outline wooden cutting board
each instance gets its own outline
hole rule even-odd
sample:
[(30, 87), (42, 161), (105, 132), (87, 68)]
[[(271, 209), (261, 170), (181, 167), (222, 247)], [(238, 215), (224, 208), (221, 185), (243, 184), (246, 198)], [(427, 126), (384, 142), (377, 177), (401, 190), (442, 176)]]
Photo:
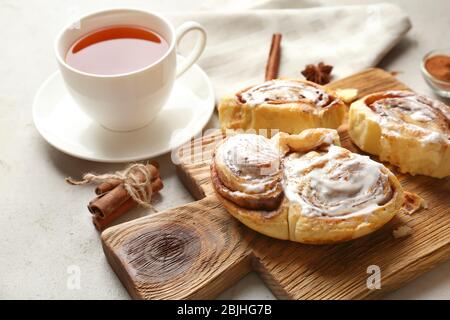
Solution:
[[(215, 197), (210, 180), (209, 167), (212, 150), (223, 134), (217, 131), (187, 144), (178, 151), (179, 159), (178, 172), (181, 179), (196, 199), (200, 200), (190, 204), (145, 217), (109, 228), (102, 233), (103, 248), (109, 262), (132, 297), (140, 299), (202, 299), (213, 298), (249, 272), (254, 269), (278, 298), (291, 299), (354, 299), (377, 298), (415, 278), (450, 257), (450, 212), (449, 207), (450, 179), (439, 180), (422, 176), (397, 175), (405, 189), (420, 194), (428, 203), (428, 208), (411, 215), (400, 214), (379, 231), (360, 239), (337, 245), (307, 245), (274, 239), (258, 234), (242, 225), (224, 210)], [(331, 88), (357, 88), (360, 96), (382, 90), (407, 88), (388, 73), (379, 69), (370, 69), (363, 72), (330, 84)], [(368, 268), (372, 265), (379, 266), (381, 273), (381, 289), (371, 289), (367, 288)], [(412, 228), (412, 235), (397, 239), (392, 236), (392, 229), (403, 224)], [(360, 152), (351, 142), (344, 129), (341, 133), (342, 145), (356, 152)]]

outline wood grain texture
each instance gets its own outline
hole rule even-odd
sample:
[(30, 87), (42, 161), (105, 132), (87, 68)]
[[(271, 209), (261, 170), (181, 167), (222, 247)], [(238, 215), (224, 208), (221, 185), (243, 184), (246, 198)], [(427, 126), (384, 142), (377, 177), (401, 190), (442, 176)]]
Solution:
[[(240, 224), (225, 211), (215, 198), (209, 175), (209, 164), (215, 144), (223, 138), (223, 134), (219, 131), (211, 135), (192, 141), (179, 149), (178, 172), (180, 178), (196, 199), (202, 200), (152, 216), (146, 217), (107, 229), (102, 235), (105, 254), (132, 297), (144, 299), (193, 298), (212, 298), (251, 270), (256, 270), (275, 295), (282, 299), (358, 299), (377, 298), (413, 279), (441, 262), (450, 258), (450, 210), (449, 205), (450, 179), (439, 180), (422, 176), (412, 176), (395, 172), (405, 189), (419, 194), (428, 202), (428, 208), (411, 215), (399, 214), (388, 225), (371, 235), (342, 244), (315, 246), (272, 239), (256, 233)], [(379, 69), (370, 69), (359, 74), (330, 84), (331, 88), (357, 88), (360, 96), (378, 91), (407, 88), (389, 74)], [(381, 290), (369, 290), (366, 285), (368, 276), (367, 267), (371, 265), (377, 265), (381, 270)], [(396, 239), (391, 235), (394, 228), (404, 224), (412, 228), (413, 234), (404, 238)], [(362, 152), (351, 142), (344, 125), (339, 131), (343, 146), (355, 152)]]
[(209, 197), (194, 203), (158, 214), (135, 220), (106, 229), (102, 234), (102, 241), (105, 254), (111, 265), (132, 297), (139, 299), (204, 299), (218, 294), (251, 270), (251, 251), (248, 245), (254, 234), (231, 218), (214, 198)]

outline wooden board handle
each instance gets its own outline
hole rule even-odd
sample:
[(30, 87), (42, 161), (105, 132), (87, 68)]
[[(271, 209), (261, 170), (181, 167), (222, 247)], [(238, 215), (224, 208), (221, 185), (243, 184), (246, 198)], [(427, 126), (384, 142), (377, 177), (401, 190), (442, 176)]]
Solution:
[(232, 285), (251, 270), (251, 251), (248, 246), (252, 233), (250, 233), (224, 210), (219, 202), (213, 197), (208, 197), (194, 203), (133, 221), (109, 228), (102, 233), (102, 242), (106, 257), (132, 297), (139, 299), (200, 299), (214, 297), (226, 288)]

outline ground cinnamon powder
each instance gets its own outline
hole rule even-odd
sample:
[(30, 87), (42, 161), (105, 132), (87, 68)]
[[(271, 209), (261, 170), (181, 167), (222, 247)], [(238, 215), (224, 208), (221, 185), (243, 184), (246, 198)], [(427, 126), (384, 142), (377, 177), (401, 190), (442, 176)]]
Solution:
[(436, 55), (429, 58), (425, 61), (425, 69), (434, 77), (439, 80), (450, 82), (450, 56), (446, 55)]

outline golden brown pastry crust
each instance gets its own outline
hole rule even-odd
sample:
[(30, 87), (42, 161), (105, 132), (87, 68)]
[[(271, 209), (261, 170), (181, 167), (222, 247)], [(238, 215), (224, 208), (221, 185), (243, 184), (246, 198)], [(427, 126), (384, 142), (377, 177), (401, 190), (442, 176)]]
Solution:
[[(303, 131), (300, 135), (278, 134), (270, 140), (278, 150), (282, 159), (281, 171), (283, 175), (281, 197), (276, 208), (269, 210), (265, 206), (266, 196), (255, 195), (256, 205), (260, 199), (260, 207), (256, 206), (250, 208), (247, 204), (242, 205), (241, 198), (225, 193), (226, 188), (220, 180), (214, 158), (211, 168), (212, 182), (219, 198), (229, 213), (249, 227), (261, 233), (275, 238), (313, 244), (335, 243), (354, 239), (375, 231), (391, 219), (401, 207), (403, 200), (403, 190), (397, 179), (388, 169), (364, 156), (357, 155), (339, 146), (339, 139), (336, 131), (329, 129), (312, 129)], [(344, 186), (347, 178), (350, 186), (356, 185), (356, 190), (350, 189), (348, 199), (344, 195), (339, 193)], [(329, 201), (317, 202), (315, 197), (319, 194), (319, 200), (330, 197)], [(327, 194), (338, 192), (337, 199)], [(330, 188), (325, 194), (320, 195), (326, 188)], [(358, 168), (363, 171), (353, 175)], [(370, 181), (359, 184), (354, 181)], [(313, 200), (308, 200), (311, 195)], [(329, 203), (330, 209), (326, 208)]]
[(280, 159), (278, 151), (269, 140), (259, 135), (251, 134), (229, 136), (216, 147), (211, 165), (211, 178), (216, 190), (221, 196), (234, 202), (245, 209), (272, 210), (278, 207), (282, 198)]
[(216, 166), (214, 162), (211, 165), (211, 176), (212, 182), (217, 193), (219, 193), (222, 197), (231, 201), (243, 208), (256, 210), (260, 210), (264, 211), (276, 209), (279, 205), (282, 199), (283, 194), (280, 182), (273, 190), (271, 190), (263, 194), (256, 194), (240, 192), (238, 195), (235, 190), (231, 190), (226, 186), (224, 185), (217, 172)]
[[(378, 229), (390, 220), (399, 210), (403, 202), (403, 194), (401, 186), (397, 179), (388, 169), (364, 156), (352, 153), (346, 149), (332, 145), (328, 150), (319, 152), (311, 151), (300, 158), (302, 169), (296, 175), (298, 192), (290, 197), (289, 192), (285, 191), (286, 197), (290, 198), (289, 223), (291, 240), (306, 243), (316, 244), (341, 242), (361, 237)], [(297, 196), (300, 201), (295, 201)], [(293, 180), (292, 176), (288, 181)]]
[(450, 107), (442, 103), (408, 91), (387, 91), (369, 95), (353, 103), (350, 108), (349, 117), (349, 134), (356, 145), (364, 151), (379, 156), (381, 161), (387, 161), (399, 167), (401, 172), (407, 172), (413, 175), (420, 174), (438, 178), (442, 178), (450, 175)]
[(279, 152), (269, 140), (261, 136), (253, 134), (243, 134), (228, 137), (216, 146), (211, 165), (211, 177), (213, 185), (218, 197), (230, 213), (244, 224), (269, 236), (282, 239), (287, 239), (287, 220), (286, 211), (281, 204), (283, 197), (281, 178), (282, 174), (280, 164)]
[(235, 94), (222, 98), (218, 107), (220, 124), (222, 129), (253, 129), (257, 130), (266, 129), (290, 133), (297, 133), (309, 128), (338, 128), (342, 123), (346, 115), (347, 107), (330, 89), (305, 80), (283, 79), (268, 80), (262, 84), (244, 89)]

